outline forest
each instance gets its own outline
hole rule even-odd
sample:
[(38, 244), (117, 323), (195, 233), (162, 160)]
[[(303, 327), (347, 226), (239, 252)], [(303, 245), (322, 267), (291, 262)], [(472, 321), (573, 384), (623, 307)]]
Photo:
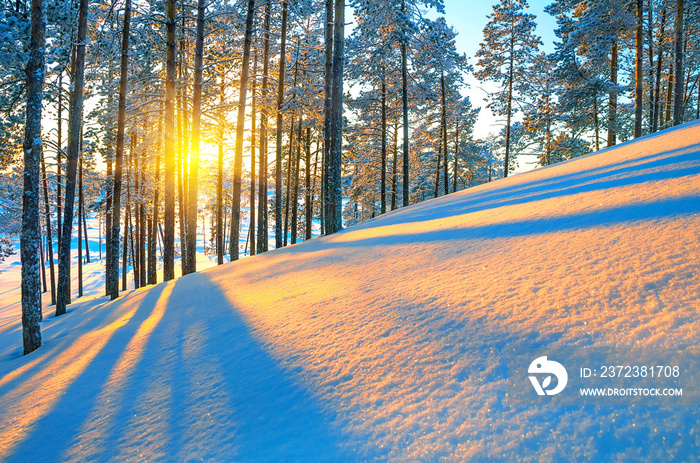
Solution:
[[(557, 22), (555, 50), (547, 53), (536, 31), (536, 18), (525, 0), (502, 0), (492, 7), (476, 56), (460, 55), (442, 0), (181, 0), (13, 0), (0, 0), (0, 259), (12, 251), (12, 238), (20, 236), (24, 354), (41, 347), (42, 292), (49, 292), (57, 316), (64, 314), (75, 292), (71, 287), (71, 257), (89, 261), (86, 218), (96, 216), (105, 246), (105, 294), (114, 299), (126, 288), (127, 264), (133, 269), (134, 287), (156, 284), (161, 264), (165, 281), (173, 278), (178, 257), (183, 275), (195, 272), (198, 224), (209, 221), (205, 249), (221, 264), (340, 230), (395, 209), (505, 177), (516, 168), (519, 154), (536, 154), (542, 167), (700, 118), (700, 3), (681, 0), (555, 0), (545, 9)], [(473, 130), (480, 111), (493, 111), (502, 125), (499, 133), (484, 135)], [(488, 90), (485, 107), (463, 95), (465, 87), (483, 82)], [(77, 256), (71, 256), (71, 240), (78, 237)]]

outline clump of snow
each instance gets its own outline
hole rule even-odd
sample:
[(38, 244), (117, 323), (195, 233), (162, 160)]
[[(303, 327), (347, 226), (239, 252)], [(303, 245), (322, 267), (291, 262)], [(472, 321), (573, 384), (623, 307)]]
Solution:
[(21, 358), (16, 301), (0, 311), (0, 458), (8, 461), (107, 460), (327, 461), (384, 460), (404, 461), (469, 460), (583, 461), (694, 460), (700, 452), (697, 407), (516, 405), (507, 399), (507, 353), (526, 349), (599, 346), (619, 348), (698, 349), (700, 285), (700, 122), (694, 122), (587, 156), (406, 208), (335, 234), (132, 292), (111, 303), (104, 298), (75, 303), (66, 317), (46, 317), (42, 326), (45, 345), (35, 353)]

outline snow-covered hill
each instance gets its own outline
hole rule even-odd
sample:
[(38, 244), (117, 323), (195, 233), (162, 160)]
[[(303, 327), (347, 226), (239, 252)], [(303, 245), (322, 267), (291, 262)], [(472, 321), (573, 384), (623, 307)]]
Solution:
[(695, 122), (585, 157), (409, 207), (342, 232), (132, 292), (111, 303), (103, 298), (74, 304), (66, 317), (46, 317), (42, 326), (45, 346), (22, 358), (17, 303), (2, 312), (0, 360), (0, 459), (8, 461), (192, 461), (356, 461), (517, 460), (540, 461), (696, 461), (700, 452), (699, 405), (602, 404), (584, 405), (509, 400), (507, 355), (534, 349), (551, 353), (566, 348), (685, 350), (700, 347), (700, 122)]

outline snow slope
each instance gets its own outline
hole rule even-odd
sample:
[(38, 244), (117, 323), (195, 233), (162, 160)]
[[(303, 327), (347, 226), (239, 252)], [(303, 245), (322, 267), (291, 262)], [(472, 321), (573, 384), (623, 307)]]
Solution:
[(700, 122), (695, 122), (588, 156), (412, 206), (338, 233), (129, 293), (112, 303), (103, 298), (73, 304), (67, 317), (46, 317), (42, 325), (45, 345), (30, 356), (21, 357), (18, 319), (2, 318), (0, 336), (0, 416), (0, 459), (8, 461), (143, 461), (147, 460), (278, 461), (448, 460), (603, 461), (697, 461), (700, 450), (698, 405), (664, 407), (641, 405), (557, 406), (508, 403), (506, 353), (534, 348), (605, 346), (617, 348), (686, 349), (699, 347), (700, 321)]

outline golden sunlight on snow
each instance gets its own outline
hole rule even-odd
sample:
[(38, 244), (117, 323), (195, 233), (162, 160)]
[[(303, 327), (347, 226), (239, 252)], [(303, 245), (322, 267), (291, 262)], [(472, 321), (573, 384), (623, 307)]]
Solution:
[[(400, 461), (587, 460), (668, 460), (697, 447), (697, 411), (691, 408), (597, 407), (517, 407), (508, 402), (506, 353), (525, 349), (598, 346), (687, 349), (700, 347), (700, 271), (700, 121), (591, 155), (405, 208), (335, 234), (128, 293), (111, 303), (103, 299), (72, 304), (68, 316), (44, 320), (45, 346), (25, 358), (6, 348), (0, 362), (0, 458), (18, 461), (48, 438), (59, 460), (174, 460), (309, 461), (359, 461), (371, 459)], [(0, 335), (18, 334), (17, 321), (0, 326)]]

